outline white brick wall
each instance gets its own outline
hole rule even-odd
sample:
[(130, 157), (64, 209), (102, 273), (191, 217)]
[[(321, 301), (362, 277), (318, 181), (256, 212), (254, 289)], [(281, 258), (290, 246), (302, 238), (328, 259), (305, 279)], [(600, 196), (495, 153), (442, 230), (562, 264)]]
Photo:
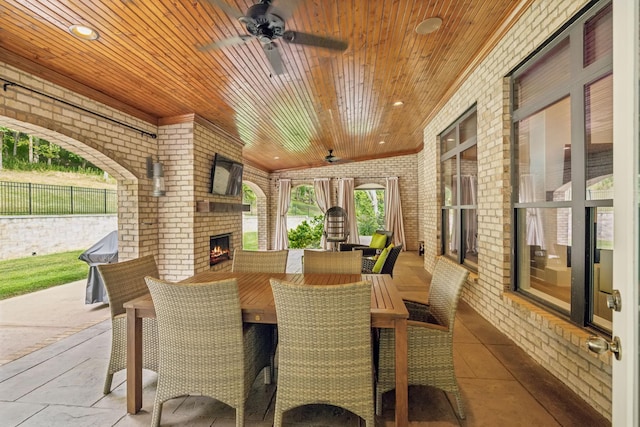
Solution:
[(440, 253), (441, 238), (440, 211), (442, 204), (440, 193), (440, 151), (437, 136), (473, 104), (477, 102), (478, 120), (478, 230), (479, 255), (477, 280), (465, 287), (463, 298), (481, 314), (512, 339), (528, 353), (606, 417), (611, 418), (611, 355), (595, 356), (586, 349), (587, 332), (510, 292), (511, 244), (511, 186), (509, 92), (507, 74), (583, 6), (587, 1), (567, 0), (537, 0), (521, 17), (505, 36), (462, 84), (424, 129), (424, 149), (420, 156), (419, 189), (420, 205), (424, 212), (421, 218), (421, 228), (426, 245), (425, 268), (432, 271), (436, 255)]
[(34, 253), (42, 255), (75, 250), (82, 250), (87, 249), (109, 233), (117, 229), (117, 216), (113, 215), (75, 215), (53, 216), (0, 216), (0, 260), (14, 259), (30, 256)]
[[(277, 180), (284, 178), (292, 179), (292, 187), (301, 184), (313, 185), (313, 178), (331, 178), (330, 185), (333, 203), (337, 203), (337, 193), (338, 189), (337, 178), (354, 178), (354, 187), (367, 183), (373, 183), (386, 186), (386, 177), (398, 177), (403, 215), (403, 220), (406, 246), (407, 250), (414, 251), (418, 250), (418, 228), (419, 202), (416, 196), (418, 192), (418, 154), (413, 154), (377, 160), (330, 165), (326, 166), (271, 174), (270, 178), (271, 182), (270, 189), (271, 198), (270, 209), (271, 226), (274, 231), (278, 196)], [(269, 244), (273, 246), (273, 237)]]

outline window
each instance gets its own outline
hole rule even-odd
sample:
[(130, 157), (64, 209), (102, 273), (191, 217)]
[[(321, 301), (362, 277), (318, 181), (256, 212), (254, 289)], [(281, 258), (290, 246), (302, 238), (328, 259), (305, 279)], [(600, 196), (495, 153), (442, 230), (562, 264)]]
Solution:
[(514, 232), (516, 290), (566, 315), (578, 325), (611, 331), (611, 312), (606, 306), (606, 297), (611, 291), (612, 250), (613, 246), (613, 190), (612, 35), (611, 3), (601, 2), (592, 8), (584, 11), (574, 21), (512, 75), (514, 155)]
[(440, 139), (442, 152), (441, 159), (441, 187), (443, 204), (442, 211), (443, 248), (441, 253), (459, 263), (464, 264), (472, 269), (477, 271), (477, 257), (478, 253), (477, 230), (477, 121), (476, 107), (473, 107), (442, 133)]
[(354, 192), (356, 215), (358, 227), (358, 232), (361, 244), (369, 244), (371, 237), (376, 230), (385, 229), (384, 203), (385, 189), (383, 186), (375, 184), (364, 184), (357, 187)]

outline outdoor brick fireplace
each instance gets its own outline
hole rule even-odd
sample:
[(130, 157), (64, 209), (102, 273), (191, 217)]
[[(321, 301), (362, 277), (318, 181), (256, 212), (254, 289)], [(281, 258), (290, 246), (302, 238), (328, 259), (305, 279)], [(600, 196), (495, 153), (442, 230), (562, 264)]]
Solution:
[(231, 249), (230, 245), (231, 239), (231, 233), (224, 234), (216, 235), (210, 237), (210, 267), (224, 261), (231, 259)]

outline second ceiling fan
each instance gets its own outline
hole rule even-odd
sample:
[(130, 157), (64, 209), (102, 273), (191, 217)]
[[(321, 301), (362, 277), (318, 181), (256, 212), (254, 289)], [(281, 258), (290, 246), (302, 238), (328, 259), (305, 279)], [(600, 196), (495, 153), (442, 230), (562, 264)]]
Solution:
[(275, 8), (270, 0), (262, 0), (258, 3), (253, 5), (244, 13), (222, 0), (206, 0), (221, 8), (224, 12), (240, 21), (247, 29), (248, 35), (240, 35), (210, 43), (198, 49), (203, 50), (214, 50), (236, 45), (243, 44), (253, 38), (257, 38), (261, 42), (263, 50), (275, 74), (284, 74), (284, 67), (282, 58), (275, 40), (281, 39), (288, 43), (312, 46), (338, 51), (345, 51), (349, 45), (345, 41), (328, 37), (285, 29), (285, 22), (291, 15), (299, 0), (280, 1)]

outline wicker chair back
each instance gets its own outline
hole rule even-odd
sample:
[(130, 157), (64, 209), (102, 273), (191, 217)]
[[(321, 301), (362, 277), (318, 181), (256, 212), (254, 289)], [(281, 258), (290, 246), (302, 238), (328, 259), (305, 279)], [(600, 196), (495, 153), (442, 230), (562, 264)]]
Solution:
[(321, 286), (302, 285), (271, 279), (278, 321), (279, 339), (279, 369), (274, 421), (276, 427), (281, 426), (283, 413), (289, 409), (308, 404), (318, 403), (334, 405), (346, 409), (363, 418), (370, 427), (374, 427), (371, 331), (371, 282), (367, 281), (339, 285)]
[(163, 402), (173, 398), (191, 394), (207, 396), (223, 402), (236, 409), (236, 426), (243, 426), (245, 401), (256, 375), (268, 364), (271, 341), (268, 325), (252, 324), (243, 333), (243, 327), (237, 282), (233, 279), (207, 283), (189, 284), (175, 284), (148, 277), (146, 279), (154, 303), (158, 326), (159, 350), (158, 381), (151, 426), (159, 426)]
[(253, 272), (276, 273), (285, 273), (286, 271), (289, 250), (265, 251), (248, 251), (235, 249), (233, 257), (232, 272)]
[(323, 251), (305, 250), (303, 254), (303, 273), (310, 273), (339, 274), (360, 274), (362, 266), (362, 251), (358, 250), (347, 252), (333, 252)]

